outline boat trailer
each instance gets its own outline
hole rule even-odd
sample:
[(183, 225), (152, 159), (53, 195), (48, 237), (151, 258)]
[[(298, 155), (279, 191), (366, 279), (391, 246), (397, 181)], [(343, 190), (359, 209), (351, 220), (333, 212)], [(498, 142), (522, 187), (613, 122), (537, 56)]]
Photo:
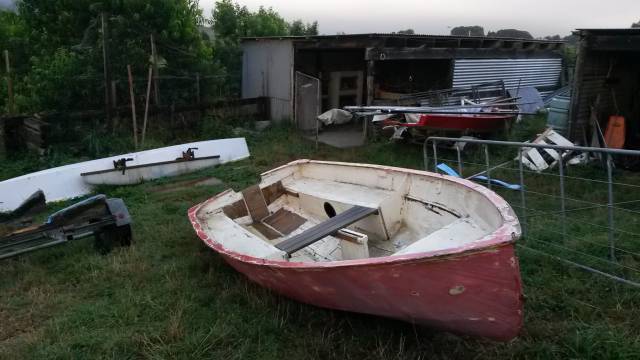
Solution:
[(96, 195), (52, 214), (44, 224), (38, 226), (22, 227), (15, 229), (6, 234), (0, 234), (0, 260), (13, 257), (38, 250), (63, 244), (75, 240), (91, 236), (95, 237), (94, 247), (101, 253), (108, 253), (114, 245), (127, 246), (131, 245), (131, 218), (123, 200), (116, 198), (108, 198), (104, 195)]

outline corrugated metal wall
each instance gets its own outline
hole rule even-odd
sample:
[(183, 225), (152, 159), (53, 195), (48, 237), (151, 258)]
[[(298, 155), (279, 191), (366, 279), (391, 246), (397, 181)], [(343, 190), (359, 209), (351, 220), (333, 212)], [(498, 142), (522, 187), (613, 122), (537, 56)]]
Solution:
[(503, 80), (507, 89), (514, 89), (518, 87), (534, 87), (538, 88), (557, 87), (559, 84), (560, 76), (562, 69), (562, 58), (544, 58), (540, 59), (473, 59), (455, 60), (453, 82), (453, 88), (466, 88), (483, 83)]
[(293, 118), (292, 110), (293, 106), (292, 101), (293, 81), (292, 77), (293, 61), (293, 44), (291, 40), (264, 40), (243, 43), (242, 98), (251, 98), (263, 96), (270, 98), (270, 106), (271, 120), (275, 121), (288, 120)]

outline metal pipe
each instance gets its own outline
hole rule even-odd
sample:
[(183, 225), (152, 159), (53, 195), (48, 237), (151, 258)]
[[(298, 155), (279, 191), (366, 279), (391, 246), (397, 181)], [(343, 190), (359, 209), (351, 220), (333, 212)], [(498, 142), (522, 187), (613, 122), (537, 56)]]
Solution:
[(426, 140), (423, 144), (423, 160), (424, 170), (427, 171), (428, 171), (428, 152), (427, 147), (428, 143)]
[(491, 177), (490, 172), (491, 171), (490, 166), (490, 161), (489, 156), (488, 145), (485, 144), (484, 147), (485, 158), (486, 168), (486, 172), (488, 188), (491, 189), (492, 189)]
[(434, 172), (437, 172), (437, 167), (438, 163), (437, 156), (437, 150), (436, 143), (434, 140), (433, 144), (433, 148), (434, 164)]
[(523, 217), (522, 218), (522, 229), (523, 235), (526, 239), (527, 231), (527, 215), (526, 200), (524, 184), (524, 180), (523, 161), (522, 163), (523, 156), (523, 152), (522, 148), (519, 148), (519, 157), (518, 155), (519, 163), (519, 172), (520, 188), (521, 186), (520, 193), (520, 197)]
[(640, 156), (640, 151), (636, 150), (617, 149), (592, 147), (570, 146), (566, 146), (546, 144), (540, 144), (520, 142), (504, 141), (488, 140), (476, 139), (462, 138), (440, 137), (434, 136), (429, 138), (425, 141), (436, 141), (455, 142), (460, 141), (469, 143), (493, 145), (498, 145), (518, 147), (562, 150), (566, 151), (567, 150), (579, 152), (586, 152), (605, 153), (619, 155), (625, 155)]
[(612, 160), (610, 154), (607, 154), (607, 168), (608, 190), (608, 201), (607, 205), (608, 209), (608, 225), (609, 229), (608, 232), (608, 236), (610, 247), (610, 256), (611, 260), (615, 261), (615, 243), (613, 229), (614, 224), (613, 203), (614, 201), (613, 196), (612, 173)]
[(463, 172), (461, 158), (461, 152), (460, 148), (458, 144), (455, 145), (456, 148), (458, 165), (458, 172), (461, 178), (462, 176), (463, 178)]
[(560, 188), (561, 211), (562, 229), (563, 242), (566, 242), (566, 220), (565, 195), (564, 172), (564, 166), (563, 153), (559, 153), (559, 160), (558, 158), (559, 166)]

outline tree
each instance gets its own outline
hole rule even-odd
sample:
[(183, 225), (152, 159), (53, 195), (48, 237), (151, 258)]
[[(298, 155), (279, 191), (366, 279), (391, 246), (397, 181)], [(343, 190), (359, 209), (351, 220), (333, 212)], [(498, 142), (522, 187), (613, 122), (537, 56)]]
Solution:
[[(126, 64), (132, 64), (135, 73), (145, 74), (150, 60), (150, 34), (154, 34), (159, 55), (165, 60), (167, 66), (163, 73), (167, 75), (181, 75), (198, 72), (211, 72), (214, 68), (211, 60), (212, 48), (204, 41), (198, 26), (205, 22), (196, 0), (170, 0), (152, 2), (131, 1), (96, 2), (96, 0), (23, 0), (18, 3), (18, 14), (28, 32), (29, 53), (28, 72), (17, 86), (24, 98), (21, 104), (23, 109), (33, 111), (87, 108), (101, 108), (104, 99), (103, 64), (101, 22), (101, 13), (105, 13), (110, 29), (109, 36), (104, 40), (109, 43), (111, 68), (114, 78), (126, 80)], [(173, 98), (183, 92), (179, 85), (164, 88), (163, 95)]]
[(410, 29), (402, 30), (401, 30), (396, 33), (400, 34), (409, 35), (414, 35), (415, 33), (415, 31), (413, 29), (409, 28)]
[(483, 27), (481, 26), (475, 25), (477, 26), (462, 26), (454, 27), (451, 31), (451, 35), (456, 36), (485, 36), (485, 32)]
[(305, 24), (300, 20), (296, 20), (290, 24), (289, 29), (289, 34), (295, 36), (309, 36), (318, 35), (318, 25), (317, 21), (310, 23)]
[(502, 29), (495, 32), (489, 32), (486, 36), (495, 37), (515, 38), (520, 39), (534, 39), (532, 35), (527, 31), (514, 29)]
[(211, 23), (216, 36), (214, 57), (215, 61), (222, 65), (230, 76), (240, 78), (242, 61), (240, 42), (242, 37), (283, 36), (292, 35), (301, 36), (318, 35), (318, 22), (304, 24), (300, 19), (289, 23), (271, 8), (260, 7), (257, 12), (252, 12), (245, 6), (241, 6), (231, 0), (219, 0), (213, 9)]
[(563, 37), (562, 39), (570, 45), (575, 45), (578, 43), (579, 39), (580, 38), (576, 35), (572, 35), (574, 34)]
[(631, 27), (632, 28), (640, 28), (640, 20), (637, 22), (632, 24)]

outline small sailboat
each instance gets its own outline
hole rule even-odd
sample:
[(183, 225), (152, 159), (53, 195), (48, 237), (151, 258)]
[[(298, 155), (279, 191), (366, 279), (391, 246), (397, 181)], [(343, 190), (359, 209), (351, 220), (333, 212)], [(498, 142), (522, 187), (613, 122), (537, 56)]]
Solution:
[(176, 176), (189, 173), (220, 164), (220, 155), (200, 157), (196, 157), (194, 151), (199, 148), (189, 148), (181, 154), (183, 155), (173, 160), (148, 163), (131, 166), (127, 166), (127, 162), (133, 161), (133, 158), (122, 158), (113, 161), (113, 168), (109, 169), (87, 172), (80, 174), (85, 182), (92, 185), (125, 185), (136, 184), (146, 181), (166, 177)]
[(205, 244), (221, 255), (230, 265), (253, 281), (293, 299), (325, 308), (364, 313), (403, 320), (452, 332), (503, 340), (510, 340), (519, 333), (523, 319), (523, 305), (519, 267), (513, 244), (522, 235), (519, 223), (512, 209), (501, 197), (484, 187), (466, 180), (428, 172), (375, 165), (299, 160), (262, 174), (261, 182), (240, 192), (227, 190), (190, 209), (188, 215), (195, 231)]

